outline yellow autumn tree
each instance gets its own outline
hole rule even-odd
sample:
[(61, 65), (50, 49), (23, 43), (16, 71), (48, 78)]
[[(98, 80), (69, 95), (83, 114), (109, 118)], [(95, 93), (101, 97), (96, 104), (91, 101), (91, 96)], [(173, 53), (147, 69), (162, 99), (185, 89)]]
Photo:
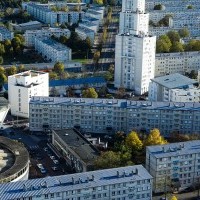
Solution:
[(152, 130), (151, 131), (150, 133), (144, 142), (145, 146), (156, 145), (168, 144), (167, 143), (167, 142), (161, 135), (159, 129), (156, 129), (156, 128)]
[(137, 133), (133, 131), (131, 131), (126, 138), (125, 142), (127, 143), (125, 144), (133, 150), (137, 150), (137, 151), (142, 149), (143, 145), (142, 141), (139, 139), (141, 138), (139, 138)]
[(175, 197), (177, 196), (172, 196), (171, 200), (179, 200)]

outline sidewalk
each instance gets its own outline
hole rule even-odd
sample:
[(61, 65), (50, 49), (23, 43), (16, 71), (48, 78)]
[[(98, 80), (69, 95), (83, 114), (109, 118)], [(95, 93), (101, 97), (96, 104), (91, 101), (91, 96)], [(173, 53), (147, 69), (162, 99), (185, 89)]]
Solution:
[[(178, 200), (195, 200), (195, 197), (199, 196), (198, 195), (198, 190), (195, 190), (195, 191), (187, 193), (177, 194), (167, 194), (167, 199), (170, 200), (173, 195), (177, 197)], [(153, 196), (153, 200), (160, 200), (160, 198), (165, 196), (164, 193), (163, 195), (157, 196)]]

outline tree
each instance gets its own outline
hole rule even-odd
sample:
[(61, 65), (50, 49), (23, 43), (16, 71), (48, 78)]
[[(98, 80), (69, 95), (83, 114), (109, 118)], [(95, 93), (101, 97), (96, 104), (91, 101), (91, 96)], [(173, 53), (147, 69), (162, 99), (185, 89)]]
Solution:
[(177, 197), (173, 195), (171, 199), (172, 200), (179, 200), (176, 198)]
[(163, 40), (166, 44), (167, 42), (167, 44), (169, 47), (169, 49), (172, 45), (172, 43), (170, 39), (167, 35), (161, 35), (159, 38), (159, 40)]
[(172, 44), (175, 42), (179, 42), (180, 41), (180, 37), (178, 33), (179, 32), (173, 31), (169, 31), (167, 34), (167, 35), (169, 38)]
[(59, 96), (59, 94), (58, 90), (54, 87), (52, 87), (50, 91), (50, 95), (54, 97)]
[(180, 29), (178, 32), (181, 38), (189, 37), (190, 33), (188, 29), (186, 28), (182, 28), (184, 29)]
[(88, 88), (82, 91), (82, 96), (85, 98), (98, 98), (98, 95), (94, 88)]
[(119, 87), (116, 93), (116, 98), (121, 99), (126, 95), (126, 89), (124, 87), (120, 87), (120, 89)]
[(96, 4), (103, 5), (103, 0), (94, 0), (93, 2)]
[(154, 10), (162, 10), (163, 6), (160, 4), (158, 4), (154, 6)]
[(96, 51), (94, 54), (93, 59), (95, 63), (98, 63), (100, 56), (100, 51)]
[(66, 36), (61, 35), (59, 39), (59, 40), (62, 44), (66, 44), (68, 39)]
[(193, 9), (193, 6), (192, 5), (188, 5), (187, 8), (188, 9)]
[(111, 151), (107, 151), (105, 152), (104, 152), (95, 160), (94, 165), (95, 163), (95, 168), (98, 169), (104, 169), (113, 168), (120, 167), (121, 165), (120, 159), (120, 155), (118, 153)]
[(49, 71), (49, 78), (50, 80), (54, 80), (58, 79), (58, 76), (56, 72), (51, 71), (50, 73)]
[(17, 68), (18, 72), (24, 72), (25, 70), (25, 69), (24, 65), (21, 65)]
[(3, 60), (4, 61), (2, 56), (0, 56), (0, 64), (3, 64)]
[(6, 74), (0, 73), (0, 89), (2, 89), (3, 84), (7, 81), (7, 77), (4, 75)]
[(165, 144), (168, 142), (160, 135), (160, 131), (159, 130), (155, 128), (156, 129), (151, 130), (150, 134), (148, 135), (144, 142), (145, 147), (146, 146), (153, 145), (160, 145)]
[(126, 138), (126, 145), (132, 149), (132, 151), (138, 151), (142, 150), (143, 145), (141, 140), (139, 138), (137, 133), (133, 131), (131, 131)]
[(0, 55), (3, 55), (5, 53), (5, 49), (3, 44), (0, 44)]
[(185, 46), (185, 51), (200, 51), (200, 40), (190, 40)]
[(56, 62), (53, 68), (53, 71), (60, 75), (64, 72), (64, 64), (60, 62)]
[(0, 66), (0, 74), (4, 74), (5, 72), (5, 71), (4, 67)]
[(12, 66), (10, 67), (5, 69), (7, 77), (8, 76), (13, 75), (17, 73), (17, 69), (16, 66)]
[(99, 90), (98, 92), (98, 96), (101, 97), (105, 97), (108, 92), (108, 90), (106, 86), (102, 86)]
[(170, 52), (184, 52), (184, 49), (182, 43), (176, 41), (176, 42), (173, 43), (170, 49)]
[(170, 52), (170, 47), (172, 47), (168, 45), (170, 44), (167, 44), (164, 40), (160, 40), (160, 39), (156, 41), (156, 53), (166, 53)]

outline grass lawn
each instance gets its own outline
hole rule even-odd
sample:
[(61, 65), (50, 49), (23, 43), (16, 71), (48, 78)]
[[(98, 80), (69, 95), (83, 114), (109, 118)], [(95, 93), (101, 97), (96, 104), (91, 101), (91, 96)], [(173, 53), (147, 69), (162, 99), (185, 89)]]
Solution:
[(83, 64), (87, 64), (90, 60), (91, 59), (74, 59), (71, 61), (79, 62)]

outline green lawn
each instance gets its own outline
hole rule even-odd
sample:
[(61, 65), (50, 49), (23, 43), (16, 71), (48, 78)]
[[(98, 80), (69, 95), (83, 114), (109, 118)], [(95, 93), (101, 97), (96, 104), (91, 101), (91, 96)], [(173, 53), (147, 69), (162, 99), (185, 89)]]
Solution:
[(88, 63), (90, 59), (74, 59), (71, 61), (79, 62), (83, 64), (87, 64)]

